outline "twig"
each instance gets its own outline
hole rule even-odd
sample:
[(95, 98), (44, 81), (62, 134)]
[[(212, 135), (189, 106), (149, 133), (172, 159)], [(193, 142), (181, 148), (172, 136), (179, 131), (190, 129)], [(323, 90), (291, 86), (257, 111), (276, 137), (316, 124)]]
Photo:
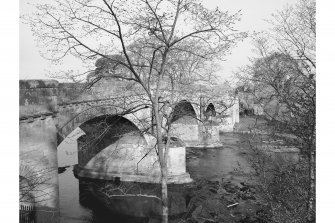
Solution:
[(235, 204), (228, 205), (227, 208), (233, 207), (238, 205), (240, 203), (233, 203)]

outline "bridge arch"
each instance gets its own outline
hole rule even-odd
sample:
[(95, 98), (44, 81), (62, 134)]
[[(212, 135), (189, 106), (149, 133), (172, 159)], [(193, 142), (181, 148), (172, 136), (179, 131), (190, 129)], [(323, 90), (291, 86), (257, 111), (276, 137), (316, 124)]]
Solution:
[(207, 118), (211, 116), (214, 117), (216, 116), (216, 112), (215, 107), (213, 103), (209, 103), (205, 111), (205, 117)]
[(171, 136), (178, 138), (184, 143), (188, 146), (191, 145), (196, 144), (198, 143), (199, 129), (199, 116), (193, 106), (192, 103), (186, 100), (182, 100), (177, 104), (176, 104), (171, 115), (172, 115), (171, 122), (171, 128), (170, 132)]
[(120, 116), (124, 117), (133, 123), (138, 129), (143, 130), (148, 129), (148, 125), (150, 125), (150, 112), (148, 108), (137, 109), (136, 111), (130, 113), (128, 109), (116, 106), (90, 106), (84, 105), (82, 106), (70, 106), (61, 109), (56, 118), (58, 129), (57, 138), (58, 138), (57, 142), (59, 146), (63, 140), (72, 132), (77, 128), (93, 119), (97, 117), (107, 116)]
[(132, 180), (153, 180), (153, 177), (159, 175), (160, 171), (158, 159), (154, 145), (149, 140), (149, 144), (147, 141), (150, 137), (140, 130), (136, 125), (126, 118), (119, 115), (103, 115), (92, 119), (79, 126), (85, 134), (77, 139), (78, 145), (78, 163), (74, 170), (77, 176), (82, 177), (100, 179), (115, 179), (117, 176), (125, 181)]
[(171, 122), (174, 123), (181, 123), (185, 122), (189, 124), (196, 124), (199, 116), (193, 106), (192, 103), (187, 100), (181, 100), (180, 102), (175, 105), (174, 109), (173, 109)]
[[(94, 157), (103, 150), (113, 144), (121, 145), (122, 144), (132, 145), (133, 147), (138, 146), (146, 146), (147, 144), (146, 139), (140, 129), (131, 121), (124, 117), (117, 115), (102, 115), (89, 120), (79, 126), (85, 134), (77, 139), (78, 143), (78, 162), (79, 166), (86, 166), (92, 159)], [(99, 162), (103, 162), (102, 157)], [(96, 165), (101, 165), (99, 164), (93, 164)]]

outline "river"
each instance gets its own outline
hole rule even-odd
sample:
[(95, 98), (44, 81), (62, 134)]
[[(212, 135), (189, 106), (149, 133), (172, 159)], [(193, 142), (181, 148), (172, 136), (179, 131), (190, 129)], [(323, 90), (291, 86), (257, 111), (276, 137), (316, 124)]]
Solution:
[[(73, 165), (78, 164), (76, 138), (80, 136), (81, 132), (77, 128), (58, 148), (58, 159), (59, 167), (69, 166), (64, 172), (59, 174), (60, 213), (60, 223), (91, 222), (91, 223), (116, 222), (125, 222), (128, 220), (107, 213), (103, 208), (90, 199), (85, 197), (85, 193), (81, 190), (81, 196), (79, 196), (79, 182), (73, 173)], [(187, 148), (187, 171), (194, 180), (201, 179), (218, 180), (222, 178), (233, 178), (240, 169), (247, 170), (246, 166), (247, 164), (241, 156), (238, 141), (240, 140), (236, 135), (228, 134), (221, 137), (221, 141), (225, 143), (223, 149), (209, 149)], [(85, 199), (85, 203), (79, 201)], [(91, 205), (84, 205), (91, 202)]]

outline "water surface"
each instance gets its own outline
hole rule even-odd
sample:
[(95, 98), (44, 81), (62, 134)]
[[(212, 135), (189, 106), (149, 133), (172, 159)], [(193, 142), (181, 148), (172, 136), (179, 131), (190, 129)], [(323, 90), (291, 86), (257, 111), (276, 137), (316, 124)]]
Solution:
[[(134, 219), (130, 220), (125, 218), (108, 213), (103, 207), (87, 198), (86, 202), (91, 203), (91, 205), (83, 205), (83, 202), (80, 203), (80, 199), (85, 198), (85, 193), (81, 192), (81, 198), (79, 195), (79, 180), (73, 176), (73, 165), (78, 163), (77, 152), (77, 147), (76, 140), (73, 139), (67, 140), (59, 146), (58, 151), (59, 166), (65, 166), (70, 165), (65, 172), (59, 174), (60, 213), (61, 223), (82, 222), (102, 223), (105, 222), (134, 222)], [(248, 165), (244, 158), (240, 155), (241, 153), (240, 142), (238, 134), (227, 134), (220, 137), (224, 145), (222, 149), (210, 149), (187, 148), (187, 172), (190, 173), (191, 177), (196, 180), (200, 179), (219, 180), (226, 178), (231, 177), (241, 170), (248, 171)]]

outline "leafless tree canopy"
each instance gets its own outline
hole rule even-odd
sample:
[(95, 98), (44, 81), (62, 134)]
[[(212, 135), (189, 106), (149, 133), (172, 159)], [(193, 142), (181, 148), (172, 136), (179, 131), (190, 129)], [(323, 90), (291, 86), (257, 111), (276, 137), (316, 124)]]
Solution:
[[(230, 13), (226, 11), (221, 11), (217, 8), (213, 10), (208, 9), (197, 0), (116, 0), (112, 1), (102, 0), (57, 0), (49, 4), (36, 4), (36, 13), (26, 17), (36, 37), (45, 57), (55, 62), (61, 61), (65, 56), (72, 55), (92, 67), (83, 75), (90, 74), (88, 79), (92, 85), (104, 77), (116, 78), (135, 82), (140, 86), (152, 105), (154, 134), (157, 140), (158, 155), (161, 167), (163, 212), (164, 222), (167, 222), (167, 169), (166, 164), (170, 138), (167, 132), (167, 141), (164, 147), (162, 132), (163, 125), (162, 121), (163, 113), (159, 100), (163, 95), (163, 90), (168, 84), (170, 91), (170, 105), (176, 104), (175, 89), (176, 83), (188, 84), (193, 80), (209, 80), (213, 72), (208, 69), (212, 62), (222, 59), (236, 43), (246, 37), (245, 33), (234, 30), (235, 23), (239, 21), (240, 12)], [(75, 79), (76, 75), (68, 73), (66, 75)], [(171, 123), (168, 119), (167, 123)]]
[[(160, 67), (163, 57), (168, 65), (173, 64), (170, 73), (183, 67), (182, 62), (186, 60), (191, 61), (187, 69), (194, 72), (197, 65), (204, 59), (209, 60), (225, 55), (236, 42), (244, 37), (245, 33), (238, 32), (232, 28), (239, 19), (239, 13), (232, 14), (218, 10), (208, 10), (198, 1), (183, 0), (173, 1), (98, 1), (75, 1), (59, 0), (49, 5), (45, 4), (37, 5), (37, 13), (26, 18), (32, 24), (32, 28), (45, 57), (53, 61), (59, 61), (69, 54), (78, 58), (91, 65), (99, 56), (124, 68), (121, 72), (112, 72), (115, 76), (139, 81), (139, 79), (149, 83), (152, 78), (160, 73)], [(132, 73), (127, 77), (124, 72)], [(100, 72), (104, 76), (107, 72)], [(168, 48), (169, 54), (165, 53)]]
[(243, 68), (237, 75), (242, 84), (247, 87), (254, 100), (263, 106), (266, 115), (276, 123), (277, 133), (285, 133), (295, 136), (303, 154), (307, 157), (308, 163), (304, 168), (308, 167), (308, 180), (309, 184), (306, 217), (308, 222), (312, 222), (315, 215), (315, 144), (316, 78), (315, 42), (316, 38), (316, 20), (315, 16), (316, 10), (315, 0), (300, 0), (296, 5), (289, 6), (273, 15), (273, 19), (268, 22), (272, 25), (272, 29), (268, 32), (254, 34), (255, 51), (259, 55), (252, 60), (252, 65)]

